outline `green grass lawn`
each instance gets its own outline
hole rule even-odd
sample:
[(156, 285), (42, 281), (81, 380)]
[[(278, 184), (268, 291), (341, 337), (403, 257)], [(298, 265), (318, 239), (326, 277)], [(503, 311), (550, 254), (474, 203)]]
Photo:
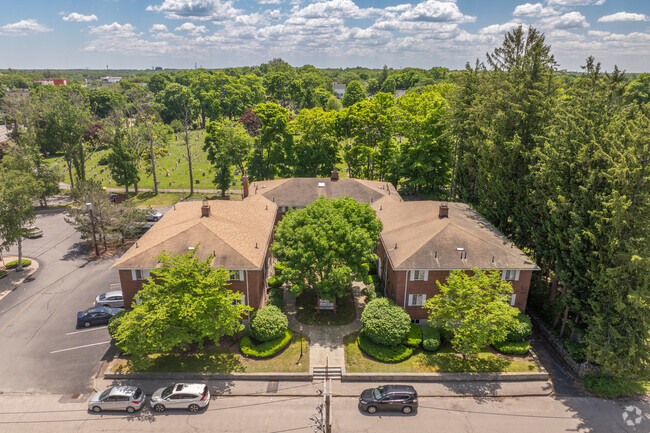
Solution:
[[(204, 373), (249, 372), (307, 372), (309, 368), (309, 340), (303, 336), (303, 356), (299, 365), (301, 337), (295, 334), (293, 340), (286, 349), (276, 356), (265, 359), (251, 359), (240, 355), (238, 342), (227, 348), (208, 349), (198, 353), (186, 355), (170, 354), (156, 356), (153, 365), (143, 371), (150, 372), (181, 372)], [(122, 359), (116, 361), (115, 370), (119, 372), (126, 372), (131, 371), (126, 360)]]
[[(136, 206), (141, 207), (156, 207), (172, 205), (184, 198), (188, 197), (188, 193), (160, 193), (156, 195), (152, 192), (139, 192), (138, 194), (130, 193), (129, 198), (133, 200)], [(195, 193), (193, 197), (196, 198), (204, 198), (210, 200), (215, 200), (222, 199), (221, 194), (209, 194)], [(242, 194), (226, 194), (226, 200), (242, 200)]]
[[(178, 134), (178, 139), (169, 144), (169, 154), (157, 160), (156, 170), (159, 189), (189, 189), (189, 170), (187, 162), (184, 156), (187, 154), (182, 134)], [(202, 129), (190, 132), (190, 140), (197, 155), (193, 162), (194, 179), (200, 181), (193, 186), (197, 189), (214, 189), (215, 187), (212, 182), (213, 175), (211, 171), (211, 165), (207, 160), (206, 153), (202, 149), (206, 134)], [(119, 188), (111, 178), (108, 166), (102, 166), (98, 165), (99, 160), (111, 151), (107, 149), (95, 152), (86, 163), (87, 178), (99, 181), (104, 187)], [(138, 187), (144, 189), (153, 189), (153, 176), (141, 169)], [(60, 165), (65, 174), (64, 183), (70, 183), (66, 163), (60, 154), (46, 159), (50, 164)], [(229, 189), (241, 190), (240, 175), (236, 175), (236, 184)], [(198, 134), (199, 139), (195, 140)]]
[(304, 324), (317, 325), (342, 325), (350, 323), (355, 320), (355, 305), (354, 298), (350, 290), (345, 297), (336, 299), (336, 313), (330, 310), (317, 312), (316, 308), (317, 298), (317, 292), (314, 290), (305, 290), (301, 295), (296, 298), (297, 314), (297, 319)]
[(384, 363), (373, 359), (365, 355), (358, 347), (355, 333), (344, 337), (346, 361), (346, 369), (350, 372), (362, 372), (366, 373), (379, 372), (437, 373), (480, 372), (539, 372), (537, 365), (526, 357), (509, 357), (513, 360), (498, 356), (486, 350), (473, 358), (464, 360), (449, 347), (442, 347), (437, 352), (431, 353), (419, 349), (408, 359), (399, 363)]

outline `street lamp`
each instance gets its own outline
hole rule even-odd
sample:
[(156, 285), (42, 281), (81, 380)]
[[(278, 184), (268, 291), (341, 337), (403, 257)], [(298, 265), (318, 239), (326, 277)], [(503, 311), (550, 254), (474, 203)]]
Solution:
[(86, 202), (86, 210), (89, 212), (91, 221), (93, 236), (94, 245), (96, 254), (96, 257), (99, 257), (98, 245), (97, 244), (95, 226), (92, 210), (92, 203), (88, 202), (87, 204)]
[(301, 365), (300, 362), (303, 356), (303, 341), (302, 334), (303, 328), (302, 324), (299, 328), (300, 334), (300, 355), (298, 363), (298, 365)]

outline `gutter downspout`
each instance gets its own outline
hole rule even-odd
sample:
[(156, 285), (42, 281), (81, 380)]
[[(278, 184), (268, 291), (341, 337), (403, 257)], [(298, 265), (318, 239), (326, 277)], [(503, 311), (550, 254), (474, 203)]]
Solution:
[[(246, 285), (246, 293), (247, 305), (250, 306), (249, 289), (249, 285), (248, 280), (249, 282), (248, 275), (248, 270), (245, 271)], [(247, 312), (248, 319), (250, 322), (250, 311)]]
[(406, 308), (407, 292), (408, 276), (409, 278), (409, 272), (407, 269), (406, 274), (405, 284), (404, 295), (404, 309)]

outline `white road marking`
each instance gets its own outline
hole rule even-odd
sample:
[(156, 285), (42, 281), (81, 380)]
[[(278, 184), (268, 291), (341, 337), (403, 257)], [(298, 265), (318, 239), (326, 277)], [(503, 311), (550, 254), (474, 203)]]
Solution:
[(91, 329), (84, 330), (71, 332), (64, 334), (67, 335), (73, 335), (75, 334), (88, 332), (98, 330), (107, 329), (107, 327), (105, 326), (103, 327), (98, 327)]
[(109, 344), (111, 342), (109, 339), (109, 341), (84, 345), (75, 347), (58, 350), (50, 352), (50, 354), (53, 354), (67, 351), (79, 349), (94, 346), (105, 344)]

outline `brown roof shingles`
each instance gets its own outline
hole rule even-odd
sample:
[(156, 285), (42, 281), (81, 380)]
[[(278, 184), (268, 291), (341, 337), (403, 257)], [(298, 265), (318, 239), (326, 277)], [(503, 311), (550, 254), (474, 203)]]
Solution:
[(258, 196), (242, 201), (226, 201), (216, 200), (208, 202), (211, 212), (210, 217), (201, 217), (202, 201), (191, 201), (178, 203), (114, 264), (112, 268), (123, 269), (154, 269), (158, 264), (155, 258), (163, 251), (173, 254), (182, 254), (195, 245), (200, 244), (196, 252), (199, 258), (206, 259), (210, 254), (214, 254), (213, 265), (218, 267), (222, 265), (229, 269), (261, 269), (271, 237), (277, 211), (277, 206), (262, 196)]
[(394, 269), (434, 269), (445, 270), (478, 268), (483, 269), (495, 268), (502, 269), (538, 270), (537, 265), (476, 212), (464, 203), (448, 203), (449, 213), (447, 218), (439, 218), (439, 207), (444, 202), (428, 201), (400, 202), (381, 200), (373, 205), (384, 226), (380, 235)]

